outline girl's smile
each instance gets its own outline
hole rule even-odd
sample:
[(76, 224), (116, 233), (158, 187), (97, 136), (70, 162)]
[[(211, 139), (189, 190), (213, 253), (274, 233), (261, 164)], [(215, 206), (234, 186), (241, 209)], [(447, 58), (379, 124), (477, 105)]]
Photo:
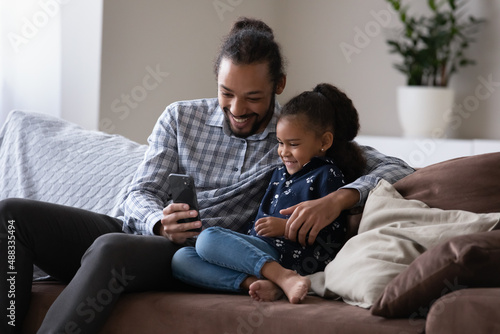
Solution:
[(306, 116), (302, 114), (294, 116), (286, 116), (279, 119), (276, 130), (278, 142), (278, 153), (290, 175), (294, 174), (299, 170), (314, 157), (319, 156), (324, 156), (326, 151), (331, 145), (331, 139), (328, 144), (328, 138), (332, 139), (333, 135), (329, 131), (322, 135), (318, 135), (315, 131), (311, 129)]

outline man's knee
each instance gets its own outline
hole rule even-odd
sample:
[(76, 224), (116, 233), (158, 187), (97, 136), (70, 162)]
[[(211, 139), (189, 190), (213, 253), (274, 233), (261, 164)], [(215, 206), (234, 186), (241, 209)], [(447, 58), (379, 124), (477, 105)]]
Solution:
[(95, 275), (105, 275), (105, 280), (109, 273), (119, 273), (135, 279), (128, 281), (127, 291), (143, 291), (146, 287), (156, 289), (165, 289), (165, 285), (172, 285), (171, 268), (171, 259), (175, 252), (179, 247), (166, 238), (150, 236), (134, 235), (123, 233), (110, 233), (98, 237), (90, 247), (82, 258), (82, 268), (85, 267), (87, 272), (97, 273)]
[(112, 259), (123, 256), (127, 249), (127, 248), (131, 246), (129, 239), (130, 235), (122, 233), (108, 233), (98, 237), (92, 244), (86, 252), (82, 260), (89, 256), (94, 257), (100, 257)]
[(30, 212), (29, 208), (27, 206), (28, 201), (24, 199), (14, 198), (8, 198), (0, 201), (0, 230), (3, 233), (9, 229), (9, 226), (18, 228), (20, 224), (24, 221), (23, 217)]
[(119, 263), (136, 263), (152, 256), (161, 257), (169, 255), (171, 257), (179, 247), (174, 244), (165, 238), (148, 236), (127, 234), (120, 232), (109, 233), (99, 236), (88, 249), (82, 259), (82, 262), (91, 258), (104, 263), (114, 264)]
[(16, 198), (7, 198), (9, 199), (4, 199), (0, 201), (0, 218), (2, 218), (2, 221), (10, 219), (12, 219), (16, 216), (16, 212), (17, 212), (24, 207), (25, 200)]

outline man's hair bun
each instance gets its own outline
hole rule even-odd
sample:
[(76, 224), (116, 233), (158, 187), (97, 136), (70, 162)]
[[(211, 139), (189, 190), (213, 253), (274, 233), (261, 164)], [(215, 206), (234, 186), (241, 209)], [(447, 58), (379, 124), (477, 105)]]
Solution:
[(244, 30), (252, 30), (257, 31), (268, 34), (274, 39), (273, 30), (266, 24), (263, 21), (251, 18), (245, 17), (240, 17), (233, 25), (232, 29), (231, 29), (229, 34), (231, 35), (235, 34)]

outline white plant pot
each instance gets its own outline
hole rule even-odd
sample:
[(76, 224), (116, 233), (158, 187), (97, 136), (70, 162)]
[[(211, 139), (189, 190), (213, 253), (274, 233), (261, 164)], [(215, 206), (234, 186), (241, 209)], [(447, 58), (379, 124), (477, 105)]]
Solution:
[(454, 91), (448, 88), (440, 87), (414, 86), (400, 86), (397, 92), (397, 106), (400, 123), (403, 129), (403, 135), (406, 137), (416, 137), (437, 138), (446, 137), (448, 130), (448, 121), (452, 111), (454, 99)]

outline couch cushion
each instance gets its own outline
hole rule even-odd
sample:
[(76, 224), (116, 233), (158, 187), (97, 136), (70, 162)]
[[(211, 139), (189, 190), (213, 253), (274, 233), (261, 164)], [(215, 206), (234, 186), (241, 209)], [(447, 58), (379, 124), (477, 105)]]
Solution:
[(415, 260), (411, 265), (388, 284), (380, 298), (376, 301), (372, 308), (372, 314), (389, 317), (425, 316), (433, 302), (443, 295), (462, 288), (479, 287), (500, 287), (500, 229), (488, 232), (477, 233), (454, 238), (429, 250)]
[[(304, 333), (327, 334), (336, 332), (386, 334), (396, 334), (405, 333), (412, 334), (423, 333), (424, 321), (414, 321), (410, 322), (406, 319), (387, 319), (371, 315), (369, 311), (340, 302), (309, 296), (300, 304), (291, 304), (285, 299), (267, 303), (253, 302), (248, 295), (214, 293), (174, 292), (125, 293), (118, 302), (100, 334), (129, 334), (146, 333), (150, 334), (185, 333), (202, 333), (206, 334), (241, 333), (277, 334)], [(49, 306), (64, 287), (56, 284), (36, 283), (33, 286), (33, 299), (23, 334), (35, 334)]]
[(435, 164), (418, 170), (414, 173), (396, 182), (394, 186), (399, 193), (408, 199), (416, 199), (424, 202), (431, 207), (449, 210), (464, 210), (479, 213), (500, 212), (500, 153), (489, 153), (480, 155), (454, 159)]

